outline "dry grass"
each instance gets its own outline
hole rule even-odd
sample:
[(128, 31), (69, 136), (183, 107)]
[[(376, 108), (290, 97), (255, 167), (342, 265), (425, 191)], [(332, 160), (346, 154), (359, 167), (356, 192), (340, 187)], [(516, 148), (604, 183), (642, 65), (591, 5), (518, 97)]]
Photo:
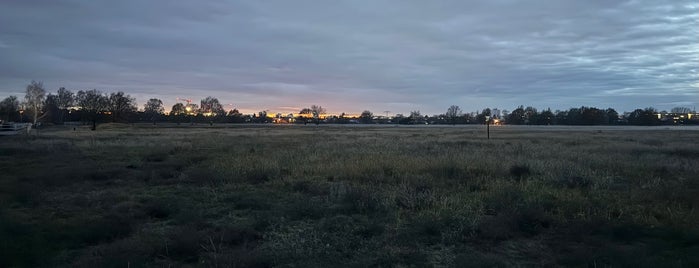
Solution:
[(482, 126), (454, 127), (354, 127), (342, 126), (172, 127), (107, 125), (96, 131), (51, 128), (32, 136), (0, 138), (0, 236), (11, 242), (0, 243), (0, 266), (146, 266), (183, 265), (256, 267), (279, 266), (460, 266), (635, 265), (699, 266), (695, 253), (699, 246), (697, 199), (699, 192), (698, 131), (657, 128), (602, 128), (492, 127), (490, 140), (485, 140)]

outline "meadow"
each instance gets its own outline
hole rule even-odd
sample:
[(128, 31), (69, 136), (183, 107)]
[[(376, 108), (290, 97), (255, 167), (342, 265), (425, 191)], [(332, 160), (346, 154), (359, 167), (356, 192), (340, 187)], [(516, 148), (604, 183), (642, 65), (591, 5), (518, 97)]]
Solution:
[(348, 126), (167, 126), (107, 124), (92, 132), (86, 127), (48, 127), (30, 135), (0, 137), (0, 267), (498, 267), (527, 266), (638, 267), (699, 267), (699, 130), (679, 127), (536, 127), (492, 126), (490, 140), (485, 138), (485, 126), (450, 127)]

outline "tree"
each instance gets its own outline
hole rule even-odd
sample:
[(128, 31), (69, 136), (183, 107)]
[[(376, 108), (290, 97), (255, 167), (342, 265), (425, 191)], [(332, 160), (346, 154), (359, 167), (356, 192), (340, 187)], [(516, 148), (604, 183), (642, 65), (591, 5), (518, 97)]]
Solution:
[(49, 115), (50, 117), (50, 121), (54, 123), (58, 123), (62, 120), (60, 118), (61, 114), (61, 110), (58, 106), (58, 96), (50, 93), (46, 96), (43, 106), (42, 104), (42, 111), (44, 115)]
[(256, 123), (267, 123), (269, 119), (267, 115), (267, 111), (265, 110), (258, 112), (258, 114), (254, 121)]
[(524, 109), (525, 123), (528, 124), (533, 124), (537, 122), (538, 120), (539, 114), (536, 108), (532, 107), (533, 106), (529, 106)]
[(635, 109), (630, 115), (629, 113), (628, 122), (633, 125), (657, 125), (661, 122), (657, 116), (657, 112), (654, 108), (650, 107), (645, 109)]
[(171, 107), (170, 115), (175, 115), (175, 116), (179, 115), (183, 115), (187, 114), (186, 108), (184, 104), (182, 103), (177, 103)]
[(313, 113), (313, 111), (309, 108), (302, 108), (304, 109), (300, 110), (299, 114), (310, 115), (314, 114)]
[(552, 125), (554, 121), (555, 117), (554, 113), (549, 108), (541, 112), (538, 117), (537, 120), (536, 124), (541, 125)]
[(235, 123), (243, 123), (244, 121), (243, 115), (240, 113), (238, 109), (234, 108), (228, 112), (227, 116), (230, 117), (230, 122)]
[(156, 118), (164, 113), (163, 103), (160, 99), (152, 98), (147, 101), (147, 102), (144, 106), (144, 112), (146, 116), (150, 118), (153, 122), (153, 124), (155, 124)]
[(476, 118), (478, 122), (478, 123), (482, 123), (485, 124), (486, 122), (486, 116), (491, 116), (492, 114), (492, 112), (490, 108), (485, 108), (487, 109), (483, 109), (482, 112), (477, 115)]
[(220, 103), (218, 99), (210, 96), (209, 96), (204, 99), (202, 99), (200, 103), (201, 105), (201, 112), (205, 115), (212, 116), (221, 115), (225, 115), (225, 111)]
[(617, 111), (612, 108), (609, 108), (605, 111), (607, 115), (607, 124), (612, 125), (618, 124), (617, 123), (619, 119), (619, 115)]
[(32, 115), (33, 119), (33, 124), (36, 124), (41, 108), (42, 104), (43, 104), (46, 92), (44, 88), (42, 82), (31, 81), (31, 82), (26, 88), (25, 102), (27, 103), (29, 110)]
[(506, 119), (507, 124), (518, 125), (524, 124), (525, 122), (525, 111), (523, 106), (519, 106), (518, 108), (514, 110), (508, 115), (507, 120)]
[(319, 118), (319, 116), (326, 113), (326, 109), (320, 106), (314, 105), (312, 105), (310, 109), (311, 110), (314, 117), (315, 118)]
[(227, 115), (233, 117), (239, 117), (243, 115), (239, 112), (239, 110), (235, 108), (231, 110), (230, 110)]
[(19, 109), (20, 104), (18, 98), (15, 96), (8, 96), (0, 102), (0, 114), (2, 121), (14, 121), (12, 120), (16, 118), (16, 115)]
[(462, 112), (459, 106), (455, 105), (451, 105), (447, 110), (445, 116), (449, 122), (453, 125), (455, 125), (458, 118), (461, 116)]
[(692, 110), (690, 108), (686, 107), (675, 107), (671, 109), (671, 113), (678, 114), (687, 114), (692, 113)]
[(85, 91), (79, 91), (76, 96), (76, 100), (84, 118), (92, 123), (91, 130), (96, 130), (96, 125), (100, 118), (103, 112), (107, 111), (110, 105), (110, 101), (108, 97), (95, 89), (91, 90)]
[(112, 113), (112, 121), (115, 122), (126, 118), (128, 114), (135, 112), (137, 110), (136, 106), (135, 99), (128, 95), (120, 91), (115, 93), (111, 93), (108, 99), (108, 111)]
[(65, 111), (75, 104), (75, 97), (74, 93), (69, 90), (68, 90), (63, 87), (62, 87), (58, 89), (55, 101), (57, 107), (58, 107), (60, 115), (59, 114), (60, 120), (60, 122), (64, 122), (65, 116)]
[(581, 125), (596, 125), (607, 124), (608, 120), (606, 112), (598, 109), (594, 107), (586, 107), (584, 106), (580, 108), (581, 114)]
[(313, 105), (309, 108), (304, 108), (299, 111), (298, 116), (299, 114), (298, 119), (303, 120), (304, 123), (310, 123), (309, 118), (313, 117), (313, 121), (317, 124), (319, 124), (320, 117), (326, 113), (326, 109), (320, 106), (316, 105)]
[[(361, 113), (360, 118), (361, 122), (367, 124), (371, 124), (373, 121), (373, 113), (368, 110), (366, 110)], [(343, 112), (343, 116), (344, 118), (344, 114)]]

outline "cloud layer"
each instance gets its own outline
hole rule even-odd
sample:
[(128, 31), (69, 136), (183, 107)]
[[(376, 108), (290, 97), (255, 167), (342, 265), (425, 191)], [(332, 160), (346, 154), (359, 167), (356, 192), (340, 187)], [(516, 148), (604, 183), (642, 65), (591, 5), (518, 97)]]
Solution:
[(0, 10), (0, 97), (23, 94), (23, 88), (30, 80), (41, 80), (52, 91), (61, 86), (76, 90), (94, 88), (109, 91), (123, 90), (137, 97), (141, 104), (151, 97), (161, 98), (168, 105), (174, 104), (177, 97), (200, 99), (210, 94), (247, 112), (263, 110), (284, 111), (319, 103), (332, 112), (358, 113), (365, 109), (398, 113), (420, 110), (424, 113), (443, 113), (450, 104), (458, 104), (467, 112), (489, 107), (511, 109), (521, 104), (543, 108), (564, 109), (575, 106), (615, 107), (621, 111), (650, 106), (667, 110), (677, 105), (694, 106), (699, 102), (699, 4), (694, 1), (504, 1), (317, 1), (166, 1), (8, 0)]

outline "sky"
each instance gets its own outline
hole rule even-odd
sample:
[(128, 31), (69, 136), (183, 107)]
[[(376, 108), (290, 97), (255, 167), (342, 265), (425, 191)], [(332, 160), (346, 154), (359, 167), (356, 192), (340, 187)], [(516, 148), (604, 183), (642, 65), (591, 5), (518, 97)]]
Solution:
[(646, 107), (668, 110), (676, 106), (699, 107), (699, 2), (692, 0), (655, 1), (573, 0), (407, 1), (362, 0), (334, 1), (280, 1), (60, 0), (1, 0), (0, 5), (0, 99), (13, 94), (22, 98), (27, 84), (33, 80), (42, 81), (47, 91), (54, 92), (61, 86), (71, 90), (97, 89), (106, 92), (123, 91), (135, 97), (140, 108), (150, 98), (162, 99), (167, 110), (182, 97), (197, 102), (207, 96), (217, 97), (228, 108), (235, 107), (245, 114), (265, 110), (273, 112), (297, 112), (304, 107), (320, 104), (331, 113), (360, 113), (367, 109), (377, 114), (420, 111), (424, 114), (443, 114), (450, 105), (459, 105), (466, 113), (488, 107), (511, 110), (520, 105), (552, 110), (583, 106), (612, 107), (621, 112)]

